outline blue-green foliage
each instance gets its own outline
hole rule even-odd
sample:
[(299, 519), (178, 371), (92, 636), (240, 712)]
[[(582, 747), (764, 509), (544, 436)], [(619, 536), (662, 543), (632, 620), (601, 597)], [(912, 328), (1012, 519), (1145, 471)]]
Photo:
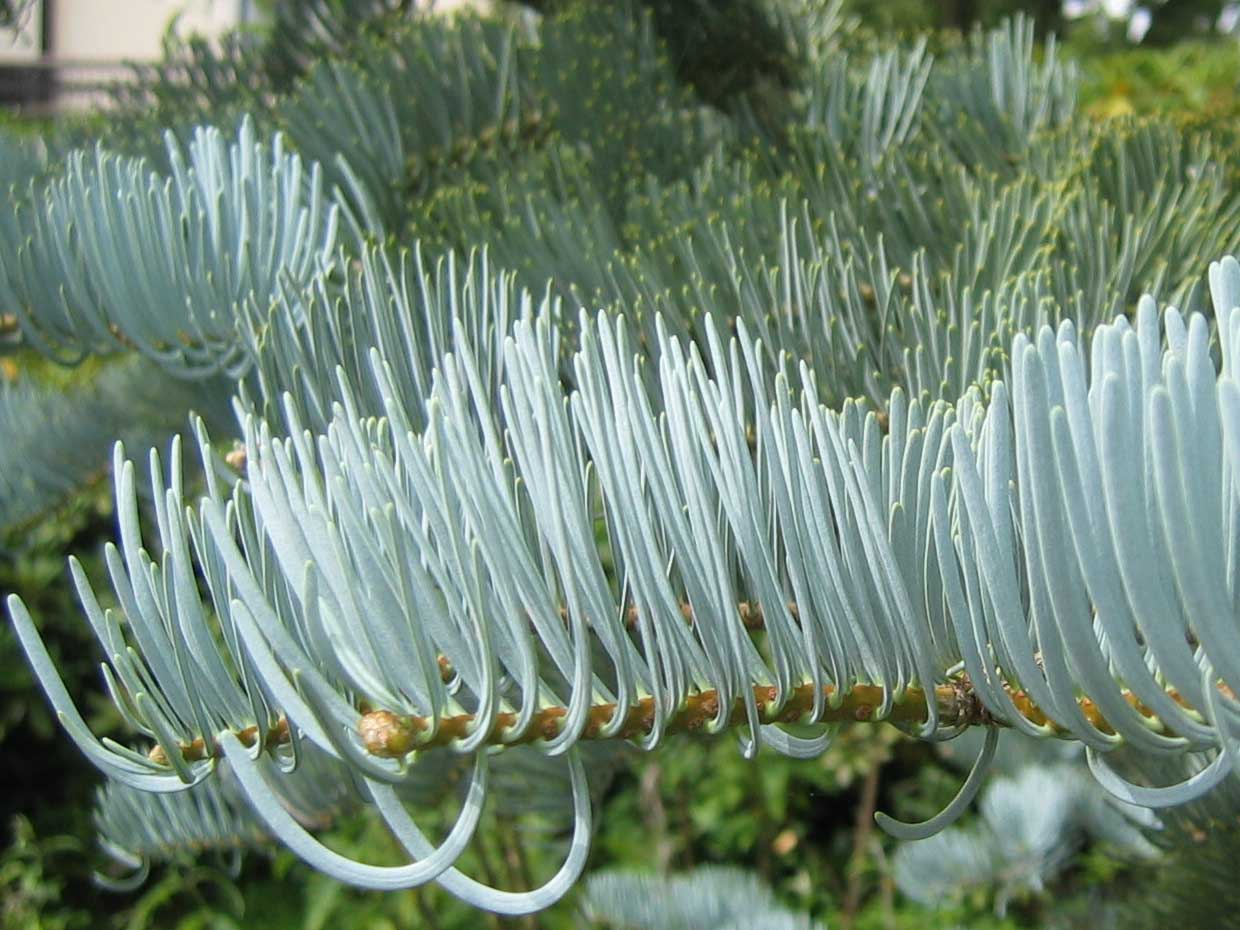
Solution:
[[(294, 31), (281, 3), (270, 43), (193, 47), (172, 66), (164, 156), (152, 156), (140, 122), (51, 164), (17, 160), (10, 180), (22, 191), (0, 227), (0, 286), (9, 337), (66, 362), (101, 353), (139, 353), (174, 378), (228, 378), (245, 455), (226, 464), (200, 419), (193, 436), (204, 480), (185, 480), (181, 441), (137, 467), (114, 452), (120, 538), (104, 551), (110, 593), (75, 560), (71, 579), (105, 655), (106, 687), (140, 746), (96, 738), (20, 598), (7, 602), (23, 648), (71, 738), (114, 781), (99, 819), (123, 858), (164, 854), (176, 841), (274, 838), (320, 870), (364, 889), (439, 885), (463, 901), (511, 916), (542, 909), (567, 892), (585, 867), (594, 823), (588, 738), (615, 736), (640, 709), (639, 746), (657, 749), (691, 696), (713, 691), (718, 711), (702, 732), (737, 730), (744, 755), (820, 756), (835, 733), (820, 720), (857, 683), (880, 689), (875, 716), (924, 700), (921, 738), (952, 736), (959, 721), (935, 699), (935, 686), (964, 687), (994, 723), (1085, 743), (1096, 783), (1130, 802), (1164, 807), (1196, 798), (1227, 778), (1239, 735), (1240, 646), (1234, 635), (1240, 454), (1240, 263), (1240, 215), (1219, 142), (1156, 122), (1095, 123), (1077, 115), (1075, 69), (1019, 19), (933, 57), (923, 41), (898, 46), (857, 35), (833, 4), (778, 4), (788, 29), (788, 87), (765, 87), (721, 110), (679, 82), (647, 19), (626, 6), (576, 5), (540, 20), (447, 22), (394, 12), (386, 30), (348, 21), (344, 4), (321, 0)], [(541, 719), (533, 752), (559, 779), (563, 861), (516, 892), (457, 867), (496, 799), (519, 793), (487, 745), (518, 740)], [(389, 828), (398, 865), (376, 863), (325, 846), (293, 795), (317, 757)], [(1008, 884), (1032, 884), (1052, 872), (1077, 794), (1021, 834), (1002, 781), (983, 796), (997, 849), (1017, 834), (1041, 864)], [(56, 411), (59, 437), (97, 447), (104, 417), (138, 409), (101, 395), (88, 419), (22, 387), (3, 396), (9, 419)], [(1211, 752), (1208, 765), (1158, 789), (1122, 776), (1105, 760), (1122, 742), (1151, 757)], [(395, 760), (367, 751), (355, 734), (373, 708), (420, 720)], [(883, 825), (909, 838), (939, 830), (968, 806), (994, 749), (993, 729), (960, 795), (926, 823)], [(19, 467), (6, 480), (16, 489), (60, 490), (89, 473), (57, 468), (36, 485)], [(418, 780), (448, 780), (462, 799), (445, 820)], [(790, 730), (780, 714), (801, 687), (815, 695)], [(430, 747), (449, 717), (473, 718), (447, 747)], [(1055, 725), (1027, 713), (1012, 698), (1019, 688)], [(252, 93), (230, 77), (263, 62)], [(739, 604), (761, 613), (761, 633), (745, 628)], [(188, 128), (207, 111), (226, 126)]]
[(21, 381), (12, 384), (0, 383), (0, 469), (0, 527), (12, 527), (46, 512), (76, 489), (105, 477), (103, 466), (114, 443), (122, 436), (132, 449), (162, 444), (171, 433), (182, 430), (192, 409), (223, 428), (228, 421), (228, 382), (223, 379), (191, 382), (171, 377), (146, 359), (127, 359), (104, 368), (63, 390)]
[(822, 926), (782, 908), (766, 888), (752, 876), (737, 869), (703, 867), (687, 875), (670, 878), (657, 878), (641, 874), (605, 873), (594, 876), (587, 884), (583, 908), (586, 917), (605, 926), (633, 930), (768, 930), (819, 930)]
[[(1104, 844), (1116, 855), (1148, 860), (1159, 854), (1146, 833), (1162, 827), (1151, 811), (1114, 802), (1089, 776), (1076, 746), (1038, 744), (1016, 734), (1005, 734), (996, 766), (999, 772), (984, 791), (979, 804), (980, 816), (975, 824), (950, 828), (932, 838), (903, 845), (895, 852), (893, 876), (903, 893), (924, 904), (942, 906), (958, 902), (977, 890), (992, 896), (995, 910), (1002, 914), (1013, 899), (1044, 892), (1086, 846)], [(958, 753), (968, 758), (970, 747), (949, 746), (954, 756)]]

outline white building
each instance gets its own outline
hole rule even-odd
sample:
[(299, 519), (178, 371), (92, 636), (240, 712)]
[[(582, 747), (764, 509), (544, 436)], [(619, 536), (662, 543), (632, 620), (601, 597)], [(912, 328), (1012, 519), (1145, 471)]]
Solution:
[(7, 103), (24, 103), (33, 108), (79, 103), (90, 99), (89, 87), (125, 74), (124, 62), (153, 60), (159, 56), (163, 39), (169, 28), (181, 35), (216, 35), (253, 16), (253, 0), (16, 0), (17, 21), (0, 30), (0, 99)]
[[(256, 18), (255, 0), (7, 0), (18, 11), (16, 23), (0, 23), (0, 104), (16, 104), (35, 110), (98, 103), (98, 85), (128, 75), (125, 63), (151, 61), (160, 56), (164, 37), (170, 29), (179, 36), (198, 35), (212, 37)], [(427, 11), (446, 12), (461, 7), (487, 8), (487, 0), (417, 0), (415, 5)]]

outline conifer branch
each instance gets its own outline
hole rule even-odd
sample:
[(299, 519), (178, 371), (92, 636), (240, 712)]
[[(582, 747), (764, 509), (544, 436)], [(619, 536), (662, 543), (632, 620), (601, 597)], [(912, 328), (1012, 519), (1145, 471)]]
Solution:
[[(778, 690), (771, 686), (754, 686), (754, 698), (762, 724), (801, 724), (864, 723), (921, 724), (927, 720), (926, 692), (913, 686), (888, 702), (884, 687), (859, 683), (842, 694), (829, 685), (822, 690), (827, 704), (819, 716), (813, 717), (814, 687), (806, 684), (793, 690), (781, 706), (777, 706)], [(435, 719), (367, 708), (358, 719), (357, 732), (365, 751), (378, 758), (400, 759), (412, 753), (447, 747), (473, 733), (478, 717), (467, 713)], [(982, 705), (965, 674), (933, 689), (941, 727), (1010, 726), (1009, 722), (994, 716)], [(719, 719), (718, 694), (712, 689), (691, 695), (668, 723), (665, 733), (715, 733), (746, 723), (744, 703), (738, 698), (726, 718)], [(569, 711), (561, 706), (547, 706), (536, 712), (530, 725), (517, 735), (507, 732), (518, 720), (516, 713), (498, 713), (483, 744), (494, 747), (523, 745), (559, 736)], [(579, 739), (635, 739), (652, 731), (655, 710), (654, 699), (646, 696), (629, 709), (619, 730), (604, 738), (603, 729), (615, 718), (616, 704), (604, 702), (591, 707)], [(1071, 738), (1071, 732), (1050, 718), (1024, 690), (1007, 687), (1006, 692), (1027, 723), (1048, 727), (1060, 738)], [(1094, 701), (1083, 697), (1076, 701), (1083, 717), (1105, 734), (1115, 732)], [(201, 738), (180, 745), (185, 762), (199, 761), (219, 754)], [(268, 750), (287, 744), (291, 735), (287, 720), (281, 716), (268, 732), (263, 746)], [(1127, 689), (1123, 699), (1159, 732), (1168, 732), (1154, 713)], [(259, 730), (252, 726), (235, 734), (243, 746), (253, 747)], [(154, 746), (147, 755), (153, 762), (168, 764), (163, 748)], [(1172, 690), (1166, 694), (1179, 705), (1189, 708), (1183, 698)], [(1225, 684), (1217, 686), (1221, 695), (1234, 697)]]

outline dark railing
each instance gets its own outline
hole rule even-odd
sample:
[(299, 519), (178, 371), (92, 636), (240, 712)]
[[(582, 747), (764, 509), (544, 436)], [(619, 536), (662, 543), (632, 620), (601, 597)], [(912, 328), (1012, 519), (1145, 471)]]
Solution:
[(0, 64), (0, 105), (20, 108), (25, 112), (36, 113), (98, 105), (108, 87), (131, 76), (133, 72), (131, 66), (120, 61), (55, 59), (49, 58)]

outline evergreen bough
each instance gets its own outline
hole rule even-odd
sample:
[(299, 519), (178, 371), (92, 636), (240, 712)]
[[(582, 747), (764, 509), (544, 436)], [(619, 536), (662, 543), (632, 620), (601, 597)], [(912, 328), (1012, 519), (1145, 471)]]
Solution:
[[(840, 721), (890, 721), (928, 741), (983, 727), (987, 739), (956, 800), (926, 823), (880, 822), (897, 837), (928, 837), (952, 823), (980, 789), (999, 727), (1083, 742), (1097, 783), (1124, 801), (1156, 809), (1200, 798), (1232, 774), (1240, 744), (1240, 382), (1240, 218), (1233, 180), (1210, 133), (1150, 122), (1093, 123), (1076, 113), (1074, 70), (1021, 19), (938, 52), (875, 38), (815, 0), (758, 3), (785, 73), (708, 100), (679, 80), (646, 14), (618, 5), (571, 5), (545, 17), (427, 19), (393, 3), (321, 3), (277, 6), (270, 37), (181, 46), (130, 90), (103, 140), (3, 141), (14, 206), (0, 224), (0, 290), (7, 350), (37, 349), (62, 362), (141, 355), (103, 366), (91, 405), (61, 407), (42, 456), (5, 442), (0, 514), (24, 520), (86, 474), (43, 461), (102, 454), (100, 423), (121, 423), (145, 391), (161, 390), (161, 418), (231, 399), (239, 429), (193, 419), (191, 471), (181, 437), (141, 468), (114, 449), (119, 540), (107, 549), (108, 597), (73, 559), (71, 579), (105, 655), (105, 685), (139, 743), (96, 739), (77, 709), (19, 596), (7, 608), (31, 664), (70, 737), (109, 779), (97, 816), (108, 849), (131, 865), (186, 849), (280, 841), (316, 868), (360, 887), (391, 890), (435, 882), (475, 906), (515, 915), (551, 905), (579, 879), (590, 847), (592, 779), (619, 740), (653, 751), (672, 733), (734, 734), (743, 753), (821, 754)], [(455, 869), (486, 805), (511, 803), (528, 780), (553, 777), (572, 800), (572, 833), (561, 869), (538, 889), (501, 892)], [(371, 804), (410, 859), (400, 867), (355, 862), (321, 845), (314, 831), (333, 810)], [(459, 778), (467, 784), (454, 827), (438, 840), (418, 828), (418, 809)], [(1191, 760), (1165, 785), (1122, 776), (1107, 759), (1121, 745), (1151, 759)], [(47, 413), (48, 395), (6, 387), (0, 401), (7, 438)]]

